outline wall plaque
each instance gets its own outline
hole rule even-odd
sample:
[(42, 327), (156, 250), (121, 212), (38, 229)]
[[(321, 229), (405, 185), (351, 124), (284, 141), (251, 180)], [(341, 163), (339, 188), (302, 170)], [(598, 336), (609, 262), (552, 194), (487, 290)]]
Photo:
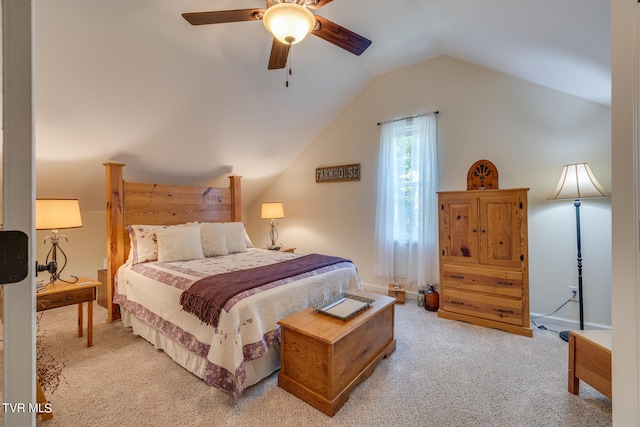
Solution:
[(316, 183), (331, 182), (354, 181), (360, 180), (361, 170), (360, 163), (354, 164), (335, 166), (316, 168)]

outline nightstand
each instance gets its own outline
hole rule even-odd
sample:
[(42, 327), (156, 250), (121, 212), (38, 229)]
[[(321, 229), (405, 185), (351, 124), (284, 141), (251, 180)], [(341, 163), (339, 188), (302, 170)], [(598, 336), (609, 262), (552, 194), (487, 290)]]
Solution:
[(400, 304), (404, 304), (405, 302), (405, 289), (404, 285), (393, 284), (389, 284), (388, 287), (388, 296), (390, 296), (396, 298), (396, 303)]
[(78, 306), (78, 336), (83, 337), (83, 312), (82, 303), (87, 302), (87, 347), (92, 347), (93, 323), (93, 302), (96, 298), (97, 292), (97, 288), (101, 283), (89, 278), (80, 278), (77, 282), (72, 284), (61, 282), (57, 282), (48, 284), (43, 291), (37, 293), (36, 310), (41, 311), (77, 304)]
[(97, 278), (101, 285), (97, 289), (97, 303), (103, 307), (108, 308), (107, 297), (107, 285), (106, 287), (107, 279), (107, 269), (101, 269), (97, 271)]
[[(280, 247), (276, 249), (271, 249), (276, 251), (285, 252), (294, 253), (297, 248), (291, 247)], [(269, 249), (268, 247), (267, 249)]]

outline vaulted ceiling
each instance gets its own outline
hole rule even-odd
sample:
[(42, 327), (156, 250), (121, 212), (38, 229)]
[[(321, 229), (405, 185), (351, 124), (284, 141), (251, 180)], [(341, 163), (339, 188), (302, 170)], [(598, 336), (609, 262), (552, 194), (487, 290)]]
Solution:
[(597, 0), (368, 0), (334, 0), (314, 12), (373, 41), (371, 46), (359, 57), (311, 35), (292, 48), (292, 74), (287, 88), (285, 70), (267, 70), (272, 38), (260, 21), (193, 26), (183, 20), (181, 13), (266, 7), (261, 0), (40, 0), (35, 2), (35, 101), (37, 197), (80, 197), (82, 210), (104, 210), (103, 161), (126, 162), (126, 180), (204, 184), (223, 183), (229, 172), (244, 176), (245, 203), (253, 201), (280, 172), (289, 165), (375, 76), (442, 55), (447, 55), (603, 104), (610, 104), (610, 34), (609, 1)]

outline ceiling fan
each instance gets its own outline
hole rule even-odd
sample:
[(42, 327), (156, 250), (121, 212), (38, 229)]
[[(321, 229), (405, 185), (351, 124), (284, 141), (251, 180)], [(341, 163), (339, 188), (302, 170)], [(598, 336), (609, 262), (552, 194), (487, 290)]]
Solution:
[[(333, 0), (266, 0), (266, 9), (259, 8), (189, 13), (181, 14), (191, 25), (217, 24), (221, 23), (262, 20), (267, 28), (274, 36), (269, 62), (268, 69), (280, 69), (285, 68), (291, 45), (300, 42), (309, 32), (331, 43), (356, 55), (361, 55), (370, 45), (371, 41), (325, 18), (312, 14), (310, 9), (319, 9)], [(289, 30), (302, 22), (305, 26), (300, 33), (290, 32), (278, 33), (278, 26), (284, 23)], [(287, 21), (291, 18), (291, 22)]]

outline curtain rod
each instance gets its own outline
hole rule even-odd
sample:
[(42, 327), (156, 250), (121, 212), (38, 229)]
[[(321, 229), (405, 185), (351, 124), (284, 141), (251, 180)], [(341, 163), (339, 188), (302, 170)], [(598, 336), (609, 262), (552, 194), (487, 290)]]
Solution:
[(404, 117), (378, 122), (377, 125), (379, 126), (383, 124), (394, 122), (407, 119), (425, 116), (432, 114), (436, 115), (440, 113), (437, 109), (436, 111), (425, 113)]

